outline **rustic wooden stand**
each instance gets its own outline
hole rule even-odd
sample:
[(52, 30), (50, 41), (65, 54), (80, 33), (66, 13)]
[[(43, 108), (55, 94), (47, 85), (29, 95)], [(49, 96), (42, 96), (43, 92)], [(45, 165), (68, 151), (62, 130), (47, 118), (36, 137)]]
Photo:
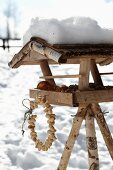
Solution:
[[(89, 94), (89, 98), (87, 102), (83, 102), (78, 103), (78, 111), (75, 117), (74, 116), (72, 127), (67, 141), (65, 145), (64, 151), (63, 151), (59, 165), (57, 170), (66, 170), (74, 144), (79, 134), (79, 131), (83, 120), (85, 119), (86, 129), (86, 138), (88, 151), (89, 169), (90, 170), (99, 170), (99, 161), (97, 143), (96, 134), (95, 130), (94, 119), (96, 119), (99, 126), (105, 142), (112, 159), (113, 159), (113, 140), (110, 132), (106, 122), (104, 116), (98, 103), (93, 102), (95, 103), (90, 102), (91, 99)], [(103, 86), (102, 80), (100, 75), (96, 64), (94, 60), (88, 59), (82, 59), (80, 62), (80, 66), (79, 75), (74, 77), (79, 77), (79, 87), (80, 93), (86, 91), (90, 92), (89, 89), (89, 78), (90, 70), (95, 83), (95, 84)], [(29, 95), (33, 98), (36, 98), (36, 94), (38, 95), (47, 96), (47, 99), (54, 103), (54, 102), (58, 104), (59, 103), (61, 104), (64, 99), (64, 95), (60, 92), (62, 96), (59, 95), (57, 96), (54, 91), (53, 98), (51, 95), (52, 92), (36, 90), (31, 90)], [(44, 77), (46, 81), (48, 81), (54, 85), (55, 83), (53, 78), (58, 76), (52, 76), (52, 74), (48, 65), (47, 61), (41, 61), (40, 64), (43, 74), (43, 79)], [(66, 99), (68, 105), (69, 103), (70, 98), (65, 99), (65, 106), (66, 104)], [(58, 99), (62, 101), (55, 101), (55, 96), (59, 97), (56, 100)], [(96, 100), (96, 96), (94, 98), (95, 102)], [(98, 92), (97, 94), (96, 93), (98, 99)], [(103, 95), (104, 92), (100, 94)], [(67, 94), (65, 93), (65, 95), (69, 95)]]
[[(93, 46), (87, 45), (75, 45), (77, 46), (71, 45), (52, 45), (48, 44), (45, 40), (41, 40), (40, 38), (32, 38), (31, 41), (26, 44), (23, 48), (12, 60), (9, 64), (11, 68), (16, 68), (22, 65), (35, 64), (39, 64), (41, 68), (43, 75), (41, 78), (44, 79), (54, 86), (55, 84), (54, 78), (78, 78), (79, 80), (78, 86), (78, 90), (72, 93), (59, 92), (53, 91), (34, 89), (30, 89), (30, 97), (36, 99), (38, 95), (45, 96), (48, 101), (52, 104), (70, 106), (74, 107), (78, 107), (78, 111), (76, 115), (73, 120), (72, 127), (59, 163), (57, 170), (66, 170), (67, 168), (71, 153), (75, 142), (79, 134), (79, 131), (83, 120), (85, 119), (86, 129), (86, 139), (88, 151), (89, 170), (99, 170), (99, 160), (97, 144), (96, 134), (95, 130), (94, 119), (96, 119), (101, 132), (111, 157), (113, 160), (113, 140), (109, 129), (103, 114), (100, 107), (98, 103), (103, 102), (108, 102), (113, 101), (113, 88), (104, 88), (103, 81), (102, 83), (101, 75), (106, 74), (113, 74), (113, 73), (100, 73), (97, 67), (97, 63), (104, 65), (113, 62), (113, 45), (97, 45), (98, 46), (92, 45)], [(53, 76), (49, 66), (49, 64), (59, 64), (57, 63), (76, 64), (80, 64), (79, 73), (78, 75), (60, 75)], [(94, 90), (90, 89), (89, 82), (89, 78), (90, 72), (91, 72), (95, 85), (103, 87), (103, 89)]]
[[(113, 140), (110, 132), (106, 122), (104, 116), (98, 103), (86, 103), (88, 104), (83, 103), (81, 104), (79, 104), (78, 112), (73, 120), (72, 128), (65, 146), (64, 151), (61, 158), (58, 168), (58, 170), (66, 170), (69, 160), (76, 138), (77, 139), (82, 122), (85, 118), (86, 130), (86, 138), (88, 151), (89, 169), (90, 170), (99, 170), (99, 161), (97, 143), (96, 134), (95, 130), (94, 119), (96, 119), (99, 126), (105, 142), (112, 159), (113, 159)], [(90, 60), (86, 60), (81, 60), (80, 65), (80, 75), (84, 75), (83, 77), (79, 78), (79, 89), (82, 90), (88, 90), (89, 86), (89, 78), (90, 68), (94, 79), (94, 82), (98, 84), (102, 83), (101, 77), (100, 76), (95, 62)], [(96, 72), (96, 76), (95, 74)]]

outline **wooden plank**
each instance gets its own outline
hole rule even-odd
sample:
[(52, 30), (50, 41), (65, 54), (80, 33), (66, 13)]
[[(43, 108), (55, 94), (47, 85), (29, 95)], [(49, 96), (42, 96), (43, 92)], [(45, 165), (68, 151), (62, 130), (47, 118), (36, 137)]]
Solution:
[[(44, 40), (37, 37), (34, 38), (33, 38), (26, 44), (23, 47), (13, 58), (9, 64), (10, 67), (15, 68), (13, 67), (18, 67), (23, 64), (30, 64), (34, 64), (34, 61), (36, 61), (36, 65), (40, 59), (41, 61), (40, 55), (49, 60), (53, 60), (53, 63), (68, 63), (73, 64), (78, 62), (78, 60), (80, 64), (80, 59), (86, 58), (95, 59), (97, 63), (101, 63), (101, 65), (108, 64), (112, 62), (113, 60), (113, 44), (63, 44), (65, 45), (59, 44), (55, 45), (51, 44), (49, 44)], [(33, 58), (32, 59), (33, 55), (34, 52), (38, 54), (37, 57), (38, 55), (37, 59)], [(29, 60), (29, 56), (30, 52), (31, 54), (31, 59)], [(24, 58), (25, 59), (28, 60), (25, 62), (23, 63)], [(104, 61), (103, 59), (104, 57)]]
[(103, 83), (100, 75), (99, 72), (97, 65), (96, 66), (95, 60), (91, 60), (91, 71), (95, 84), (103, 86)]
[(89, 59), (84, 59), (80, 61), (80, 69), (79, 74), (82, 75), (83, 75), (83, 76), (79, 78), (79, 89), (81, 90), (88, 89), (89, 85), (89, 78), (90, 68), (90, 64), (91, 60)]
[(84, 104), (93, 103), (108, 102), (112, 102), (113, 100), (113, 89), (103, 90), (86, 91), (78, 91), (72, 94), (72, 93), (55, 92), (53, 91), (47, 91), (35, 89), (31, 89), (30, 92), (30, 96), (31, 98), (35, 98), (36, 96), (40, 94), (41, 95), (46, 95), (47, 97), (47, 98), (51, 104), (62, 105), (74, 106), (78, 106), (78, 104)]
[[(13, 68), (17, 68), (22, 65), (39, 65), (40, 60), (48, 60), (48, 63), (51, 64), (59, 64), (51, 59), (49, 59), (43, 55), (40, 54), (34, 51), (31, 51), (29, 52), (25, 55), (21, 54), (16, 54), (14, 58), (10, 61), (12, 62), (9, 62), (9, 66)], [(88, 58), (86, 59), (92, 58), (90, 59), (95, 59), (96, 64), (97, 63), (100, 63), (105, 60), (105, 57), (107, 56), (100, 56), (100, 58), (96, 58), (96, 56), (94, 55), (90, 56), (92, 55), (85, 55), (81, 56), (76, 56), (73, 58), (68, 58), (64, 63), (64, 60), (61, 60), (63, 61), (59, 63), (64, 64), (79, 64), (81, 59)], [(112, 59), (113, 61), (113, 58)]]
[(83, 75), (78, 75), (80, 74), (76, 75), (59, 75), (51, 76), (47, 76), (39, 77), (40, 79), (44, 79), (57, 78), (79, 78)]
[[(34, 60), (36, 61), (21, 61), (21, 65), (39, 65), (40, 61), (38, 60)], [(52, 64), (56, 64), (58, 64), (54, 62), (54, 63), (53, 62), (52, 60), (48, 60), (49, 64), (54, 65)]]
[[(102, 55), (97, 55), (99, 56), (95, 55), (90, 55), (86, 54), (88, 55), (76, 56), (72, 57), (74, 58), (68, 57), (66, 63), (69, 64), (79, 64), (81, 59), (94, 59), (96, 63), (100, 64), (101, 63), (105, 60), (106, 56)], [(113, 62), (113, 58), (112, 56), (112, 60)]]
[(22, 61), (36, 61), (45, 60), (43, 59), (47, 60), (47, 57), (32, 50), (30, 52)]
[[(31, 59), (29, 59), (29, 54), (27, 58), (27, 55), (22, 61), (21, 59), (21, 64), (19, 65), (39, 65), (40, 60), (44, 60), (42, 59), (48, 60), (48, 63), (54, 65), (52, 64), (57, 64), (58, 66), (58, 63), (50, 59), (48, 59), (43, 56), (43, 58), (40, 58), (40, 56), (38, 60), (38, 55), (38, 54), (34, 56), (35, 55), (32, 55), (33, 54), (35, 53), (31, 53), (31, 54), (32, 58), (31, 56)], [(68, 60), (64, 63), (65, 62), (61, 63), (59, 64), (80, 64), (80, 59), (84, 57), (77, 58), (79, 57), (76, 58), (70, 59), (66, 59)], [(101, 58), (97, 58), (96, 60), (95, 58), (96, 63), (100, 63), (105, 59)], [(86, 57), (87, 59), (87, 56)], [(93, 56), (92, 57), (93, 59)]]
[(74, 95), (75, 102), (80, 103), (93, 103), (108, 102), (112, 102), (113, 100), (113, 89), (104, 89), (106, 90), (101, 90), (87, 91), (75, 92), (75, 97)]
[[(46, 96), (46, 99), (50, 102), (48, 103), (59, 105), (73, 106), (73, 94), (71, 93), (67, 93), (57, 92), (49, 91), (45, 91), (34, 89), (30, 89), (30, 96), (31, 98), (35, 98), (39, 95), (44, 96)], [(78, 106), (77, 103), (76, 106)]]
[(35, 89), (31, 89), (30, 92), (30, 97), (32, 98), (36, 98), (36, 96), (40, 94), (41, 95), (46, 95), (47, 97), (47, 98), (51, 104), (62, 105), (74, 106), (78, 106), (78, 104), (82, 104), (95, 103), (105, 102), (109, 102), (113, 101), (113, 89), (102, 90), (86, 91), (78, 91), (72, 94), (72, 93), (55, 92), (53, 91), (46, 91)]
[[(40, 62), (40, 66), (44, 77), (48, 76), (52, 76), (52, 73), (47, 60), (41, 60)], [(46, 82), (47, 81), (54, 86), (56, 85), (54, 79), (51, 77), (48, 79), (45, 78)]]

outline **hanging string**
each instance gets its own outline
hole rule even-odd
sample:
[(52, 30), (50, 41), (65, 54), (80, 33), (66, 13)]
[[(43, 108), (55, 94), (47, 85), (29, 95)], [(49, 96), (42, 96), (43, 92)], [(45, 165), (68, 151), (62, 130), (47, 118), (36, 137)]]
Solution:
[(25, 101), (29, 101), (30, 103), (30, 100), (28, 99), (23, 99), (22, 104), (24, 107), (28, 109), (25, 113), (24, 116), (24, 120), (22, 124), (22, 136), (24, 136), (25, 130), (24, 131), (24, 126), (26, 122), (26, 120), (30, 118), (30, 116), (32, 113), (33, 109), (32, 109), (28, 107), (24, 104)]

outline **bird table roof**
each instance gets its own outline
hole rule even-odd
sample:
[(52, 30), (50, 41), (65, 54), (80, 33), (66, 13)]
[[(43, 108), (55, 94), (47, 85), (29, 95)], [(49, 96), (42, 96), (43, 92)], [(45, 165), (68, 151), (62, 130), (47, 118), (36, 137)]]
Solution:
[(65, 64), (63, 63), (70, 64), (76, 64), (80, 63), (80, 60), (84, 58), (84, 59), (88, 59), (89, 58), (93, 59), (98, 63), (101, 65), (108, 64), (112, 62), (113, 60), (113, 44), (50, 44), (44, 40), (38, 37), (32, 37), (28, 43), (24, 45), (22, 49), (16, 54), (14, 56), (10, 62), (9, 61), (9, 66), (12, 68), (16, 68), (20, 66), (21, 65), (34, 65), (39, 64), (41, 60), (48, 60), (49, 64)]

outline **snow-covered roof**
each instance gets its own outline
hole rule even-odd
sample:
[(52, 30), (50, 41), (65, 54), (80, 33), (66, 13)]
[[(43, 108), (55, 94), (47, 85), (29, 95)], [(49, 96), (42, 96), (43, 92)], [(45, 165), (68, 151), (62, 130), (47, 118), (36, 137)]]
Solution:
[(93, 58), (95, 59), (97, 63), (101, 63), (106, 58), (111, 58), (110, 63), (113, 57), (113, 30), (107, 29), (100, 27), (98, 23), (94, 20), (90, 18), (80, 17), (71, 17), (73, 18), (68, 18), (63, 20), (53, 19), (41, 19), (37, 18), (33, 19), (29, 28), (25, 34), (23, 38), (24, 46), (20, 51), (19, 53), (15, 55), (11, 62), (9, 64), (10, 67), (19, 67), (20, 65), (27, 64), (39, 64), (40, 60), (44, 60), (42, 59), (48, 60), (49, 64), (64, 63), (79, 63), (80, 58), (87, 57)]
[(111, 63), (113, 59), (113, 44), (52, 44), (48, 43), (44, 40), (38, 37), (32, 37), (29, 42), (27, 42), (19, 52), (19, 53), (16, 54), (10, 62), (9, 65), (10, 67), (15, 68), (19, 67), (21, 65), (29, 65), (40, 64), (38, 63), (42, 60), (48, 60), (49, 64), (56, 64), (60, 63), (75, 64), (80, 62), (80, 59), (86, 58), (90, 58), (95, 59), (97, 63), (101, 63), (105, 60), (109, 58)]

